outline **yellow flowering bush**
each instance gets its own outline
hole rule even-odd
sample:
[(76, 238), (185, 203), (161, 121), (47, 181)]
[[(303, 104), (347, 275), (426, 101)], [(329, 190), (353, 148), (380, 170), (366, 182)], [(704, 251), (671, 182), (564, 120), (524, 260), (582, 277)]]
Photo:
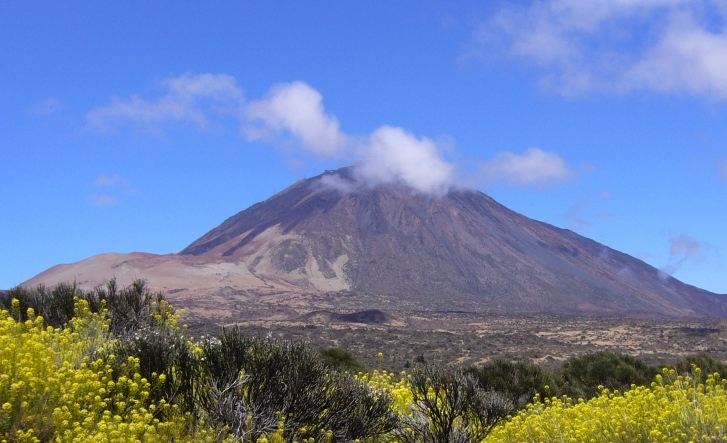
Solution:
[(634, 386), (623, 394), (603, 389), (601, 395), (588, 401), (579, 400), (574, 402), (568, 397), (547, 399), (543, 402), (535, 401), (519, 413), (493, 430), (483, 443), (512, 442), (571, 442), (575, 443), (606, 442), (718, 442), (727, 441), (727, 381), (720, 379), (718, 374), (709, 375), (703, 384), (699, 382), (700, 372), (698, 368), (693, 368), (694, 376), (677, 376), (673, 369), (664, 369), (650, 387)]
[[(29, 309), (26, 322), (18, 321), (17, 313), (0, 310), (0, 442), (127, 442), (212, 441), (212, 437), (201, 432), (191, 436), (187, 431), (188, 418), (181, 413), (174, 416), (173, 407), (162, 402), (156, 404), (148, 402), (150, 382), (138, 374), (139, 359), (131, 357), (117, 366), (124, 374), (114, 378), (112, 369), (113, 355), (106, 360), (99, 357), (107, 340), (108, 321), (103, 312), (91, 313), (87, 301), (78, 299), (75, 308), (76, 316), (63, 328), (44, 327), (44, 320)], [(170, 409), (165, 415), (175, 419), (162, 422), (153, 417), (157, 409)], [(19, 309), (19, 303), (13, 302), (13, 311)]]
[(397, 380), (396, 374), (383, 370), (375, 370), (371, 373), (359, 373), (356, 378), (377, 389), (385, 390), (391, 393), (392, 399), (392, 408), (399, 416), (410, 413), (410, 404), (413, 400), (413, 395), (409, 386), (408, 375), (403, 370)]

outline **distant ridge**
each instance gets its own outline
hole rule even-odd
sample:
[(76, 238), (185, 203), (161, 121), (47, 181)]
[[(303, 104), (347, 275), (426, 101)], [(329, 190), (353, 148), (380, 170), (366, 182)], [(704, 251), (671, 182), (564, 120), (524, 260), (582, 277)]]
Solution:
[(342, 299), (381, 300), (401, 310), (431, 309), (499, 313), (556, 313), (563, 314), (695, 317), (727, 317), (727, 296), (714, 294), (665, 275), (642, 261), (569, 231), (530, 219), (503, 206), (481, 192), (456, 188), (441, 196), (426, 195), (400, 184), (385, 184), (371, 187), (357, 182), (353, 168), (343, 168), (300, 181), (277, 194), (238, 213), (187, 246), (178, 254), (103, 254), (75, 264), (57, 266), (24, 283), (28, 285), (75, 280), (81, 285), (92, 286), (111, 276), (129, 280), (141, 276), (190, 307), (224, 311), (243, 302), (249, 307), (263, 306), (257, 300), (268, 300), (258, 315), (285, 318), (287, 307), (299, 311), (334, 308)]

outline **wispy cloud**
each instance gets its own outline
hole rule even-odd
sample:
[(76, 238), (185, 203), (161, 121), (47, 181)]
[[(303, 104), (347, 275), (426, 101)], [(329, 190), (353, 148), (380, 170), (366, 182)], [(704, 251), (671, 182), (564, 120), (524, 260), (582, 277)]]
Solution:
[[(600, 200), (604, 200), (610, 198), (610, 192), (604, 188), (596, 195), (589, 195), (582, 201), (569, 207), (563, 215), (563, 217), (567, 224), (566, 228), (579, 232), (585, 230), (591, 227), (592, 223), (586, 220), (586, 215), (584, 214), (590, 205)], [(613, 214), (603, 211), (595, 215), (599, 220), (616, 221), (616, 218)]]
[(122, 185), (127, 186), (129, 185), (128, 181), (119, 175), (115, 174), (113, 175), (99, 175), (94, 183), (97, 186), (109, 186)]
[(691, 259), (700, 262), (704, 261), (703, 249), (708, 248), (701, 242), (684, 234), (679, 234), (681, 235), (670, 237), (670, 258), (687, 259)]
[(91, 203), (96, 206), (114, 206), (120, 203), (120, 195), (126, 195), (139, 196), (139, 190), (133, 187), (129, 181), (116, 173), (111, 175), (99, 175), (93, 183), (96, 188), (105, 188), (106, 192), (100, 193), (94, 193), (89, 196)]
[(687, 261), (691, 261), (695, 263), (703, 263), (705, 259), (704, 253), (712, 249), (710, 245), (699, 241), (685, 234), (680, 234), (669, 239), (670, 246), (669, 259), (669, 263), (660, 269), (661, 274), (672, 275), (678, 271)]
[(166, 94), (152, 101), (135, 94), (128, 98), (112, 97), (109, 103), (91, 110), (86, 114), (86, 121), (90, 128), (101, 131), (106, 131), (123, 125), (132, 124), (151, 132), (160, 131), (164, 123), (175, 121), (190, 123), (201, 129), (207, 128), (212, 117), (238, 116), (242, 110), (244, 96), (234, 77), (226, 74), (203, 74), (199, 75), (185, 74), (181, 76), (164, 80), (162, 84)]
[(40, 116), (45, 116), (53, 114), (63, 109), (63, 105), (57, 98), (53, 97), (49, 97), (39, 102), (33, 104), (29, 106), (28, 111), (32, 114)]
[(119, 201), (117, 198), (108, 194), (93, 194), (89, 196), (89, 199), (93, 205), (107, 207), (111, 206), (115, 206)]
[(525, 150), (522, 154), (507, 152), (499, 152), (489, 161), (482, 164), (484, 179), (487, 183), (503, 182), (510, 185), (525, 186), (546, 186), (568, 181), (575, 178), (575, 173), (557, 153), (544, 151), (536, 147)]
[(531, 62), (541, 69), (540, 83), (544, 88), (568, 95), (597, 90), (625, 92), (638, 89), (665, 92), (681, 92), (727, 100), (727, 6), (720, 0), (533, 0), (525, 6), (508, 4), (476, 30), (475, 39), (480, 49), (489, 51), (501, 44), (510, 57)]

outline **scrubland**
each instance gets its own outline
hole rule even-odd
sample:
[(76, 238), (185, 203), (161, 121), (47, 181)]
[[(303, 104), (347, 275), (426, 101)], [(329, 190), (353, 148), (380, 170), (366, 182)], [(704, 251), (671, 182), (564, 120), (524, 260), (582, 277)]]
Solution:
[[(448, 365), (429, 360), (423, 353), (412, 355), (404, 371), (386, 370), (392, 359), (374, 350), (368, 366), (345, 348), (318, 349), (302, 341), (253, 334), (248, 328), (231, 327), (206, 336), (193, 335), (180, 322), (180, 314), (160, 294), (150, 293), (141, 281), (119, 289), (113, 280), (106, 287), (84, 292), (71, 285), (28, 291), (16, 287), (0, 302), (0, 441), (5, 442), (320, 442), (586, 442), (706, 442), (727, 440), (727, 365), (706, 353), (678, 357), (660, 367), (621, 352), (593, 351), (563, 358), (558, 365), (538, 365), (531, 360), (513, 361), (497, 359)], [(578, 327), (578, 336), (590, 333)]]

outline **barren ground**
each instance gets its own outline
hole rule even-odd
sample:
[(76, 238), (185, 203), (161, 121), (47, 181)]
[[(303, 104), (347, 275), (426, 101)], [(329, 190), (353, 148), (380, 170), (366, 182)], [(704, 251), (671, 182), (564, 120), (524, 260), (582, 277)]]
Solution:
[(727, 360), (727, 320), (703, 319), (591, 317), (556, 315), (494, 315), (481, 312), (393, 309), (383, 300), (361, 303), (357, 296), (348, 300), (336, 300), (336, 309), (307, 310), (276, 302), (266, 303), (259, 300), (253, 305), (238, 305), (234, 311), (189, 313), (186, 317), (192, 334), (219, 333), (219, 325), (230, 326), (238, 325), (256, 335), (305, 340), (317, 348), (339, 347), (349, 350), (371, 368), (377, 367), (377, 353), (384, 353), (383, 369), (400, 371), (420, 355), (428, 362), (461, 365), (475, 364), (498, 358), (515, 361), (530, 360), (553, 370), (570, 357), (601, 350), (608, 350), (633, 355), (653, 365), (667, 365), (686, 355), (706, 352), (723, 361)]

